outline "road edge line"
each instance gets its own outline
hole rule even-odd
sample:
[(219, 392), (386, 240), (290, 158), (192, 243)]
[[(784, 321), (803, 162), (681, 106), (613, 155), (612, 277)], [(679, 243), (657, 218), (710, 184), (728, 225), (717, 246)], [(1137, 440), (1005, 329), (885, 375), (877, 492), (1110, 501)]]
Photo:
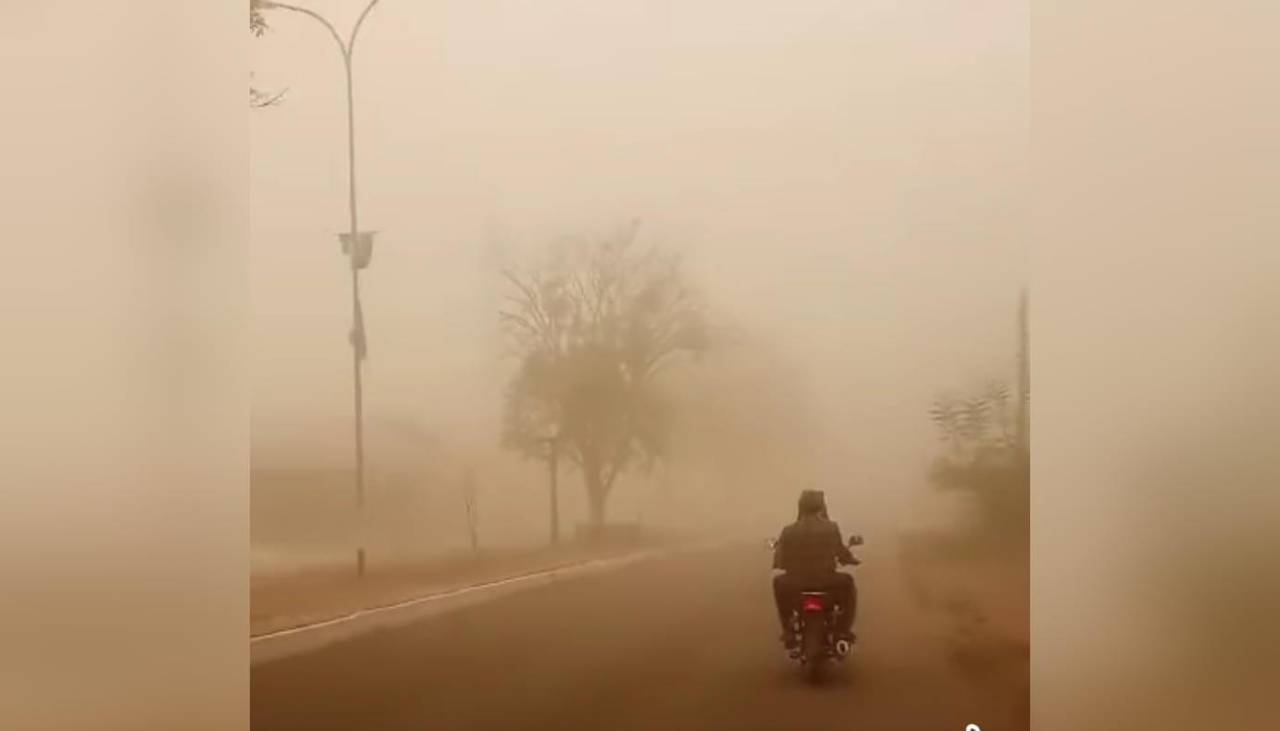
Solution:
[(625, 555), (591, 560), (421, 596), (386, 605), (362, 609), (337, 617), (249, 637), (251, 666), (317, 650), (329, 645), (365, 634), (373, 630), (390, 628), (498, 598), (521, 590), (547, 585), (561, 579), (575, 578), (618, 568), (641, 561), (671, 556), (699, 546), (688, 546), (674, 549), (652, 549)]

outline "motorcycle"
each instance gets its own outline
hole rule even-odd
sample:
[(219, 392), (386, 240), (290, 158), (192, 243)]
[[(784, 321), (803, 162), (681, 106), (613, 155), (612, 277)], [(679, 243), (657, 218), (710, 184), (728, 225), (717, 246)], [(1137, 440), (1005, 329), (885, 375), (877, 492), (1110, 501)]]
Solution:
[[(793, 634), (793, 649), (789, 651), (789, 657), (800, 664), (809, 680), (814, 683), (820, 682), (824, 674), (826, 664), (832, 660), (843, 661), (851, 651), (852, 645), (847, 639), (835, 637), (843, 609), (828, 591), (802, 591), (799, 596), (798, 604), (792, 611), (790, 627)], [(847, 542), (850, 548), (864, 544), (862, 536), (855, 534), (850, 536)], [(776, 539), (772, 539), (767, 543), (771, 551), (776, 548)]]

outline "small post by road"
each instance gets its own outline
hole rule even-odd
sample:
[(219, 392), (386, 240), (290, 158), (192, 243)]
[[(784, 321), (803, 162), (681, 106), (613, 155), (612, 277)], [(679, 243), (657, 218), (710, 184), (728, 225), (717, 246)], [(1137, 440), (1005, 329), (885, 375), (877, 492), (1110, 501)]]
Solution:
[(463, 493), (470, 548), (473, 554), (479, 552), (478, 535), (478, 521), (479, 523), (477, 492), (473, 470), (468, 468), (464, 476)]

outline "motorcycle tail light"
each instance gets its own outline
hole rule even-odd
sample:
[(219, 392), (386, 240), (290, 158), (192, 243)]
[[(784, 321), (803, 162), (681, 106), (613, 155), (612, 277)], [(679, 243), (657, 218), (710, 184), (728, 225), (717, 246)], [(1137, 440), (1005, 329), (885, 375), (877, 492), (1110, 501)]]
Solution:
[(820, 597), (812, 596), (807, 596), (803, 598), (802, 605), (802, 610), (806, 612), (822, 612), (825, 608), (822, 600)]

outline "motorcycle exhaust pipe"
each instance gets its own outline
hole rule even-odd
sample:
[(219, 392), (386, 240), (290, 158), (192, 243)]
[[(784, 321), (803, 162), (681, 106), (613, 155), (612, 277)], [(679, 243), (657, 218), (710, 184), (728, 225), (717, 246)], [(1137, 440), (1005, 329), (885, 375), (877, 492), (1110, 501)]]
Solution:
[(847, 640), (841, 639), (836, 642), (835, 647), (838, 656), (843, 657), (847, 655), (851, 649), (851, 643)]

